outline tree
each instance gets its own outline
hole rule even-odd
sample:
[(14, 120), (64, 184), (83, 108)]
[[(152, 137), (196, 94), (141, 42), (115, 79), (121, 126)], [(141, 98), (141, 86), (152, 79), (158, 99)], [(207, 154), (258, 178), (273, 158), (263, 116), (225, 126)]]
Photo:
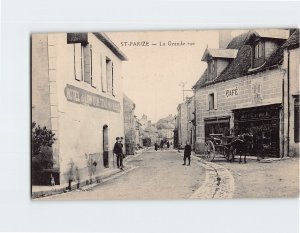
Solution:
[(33, 167), (34, 169), (51, 168), (53, 164), (52, 148), (51, 150), (51, 148), (56, 139), (55, 135), (52, 131), (47, 129), (45, 126), (42, 128), (34, 122), (32, 122), (32, 157)]

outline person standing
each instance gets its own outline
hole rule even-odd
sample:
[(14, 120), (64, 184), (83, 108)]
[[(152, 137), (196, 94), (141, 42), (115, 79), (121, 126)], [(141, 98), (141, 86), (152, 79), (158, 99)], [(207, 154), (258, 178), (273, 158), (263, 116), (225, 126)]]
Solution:
[(190, 166), (190, 162), (191, 158), (190, 159), (192, 149), (191, 146), (190, 146), (188, 141), (187, 141), (185, 146), (184, 149), (184, 163), (181, 165), (186, 165), (186, 159), (188, 159), (188, 166)]
[(159, 143), (155, 142), (154, 147), (155, 147), (155, 151), (159, 150), (158, 149), (158, 144)]
[(169, 150), (170, 145), (169, 141), (167, 141), (167, 147)]
[(113, 153), (116, 154), (117, 160), (117, 167), (121, 169), (122, 171), (123, 169), (123, 154), (121, 140), (118, 136), (116, 139), (116, 142), (114, 146)]

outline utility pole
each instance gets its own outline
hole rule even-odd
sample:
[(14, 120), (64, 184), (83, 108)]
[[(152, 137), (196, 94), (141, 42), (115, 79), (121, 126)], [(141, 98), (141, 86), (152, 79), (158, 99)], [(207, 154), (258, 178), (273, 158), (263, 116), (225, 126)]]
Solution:
[(184, 94), (184, 92), (191, 91), (195, 91), (193, 90), (186, 90), (185, 87), (186, 83), (187, 84), (186, 80), (185, 82), (183, 81), (182, 80), (179, 84), (180, 87), (181, 85), (182, 89), (183, 101), (185, 101)]

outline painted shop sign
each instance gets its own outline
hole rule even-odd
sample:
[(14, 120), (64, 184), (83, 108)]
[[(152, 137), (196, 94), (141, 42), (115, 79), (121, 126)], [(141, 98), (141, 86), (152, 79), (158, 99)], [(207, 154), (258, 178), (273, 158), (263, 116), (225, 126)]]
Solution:
[(236, 86), (235, 88), (233, 88), (225, 90), (225, 97), (227, 98), (234, 97), (239, 95), (239, 90)]
[(67, 84), (65, 88), (65, 95), (68, 101), (75, 103), (86, 105), (88, 105), (92, 107), (99, 108), (119, 113), (121, 108), (120, 103), (117, 101), (98, 95), (82, 89), (71, 85)]

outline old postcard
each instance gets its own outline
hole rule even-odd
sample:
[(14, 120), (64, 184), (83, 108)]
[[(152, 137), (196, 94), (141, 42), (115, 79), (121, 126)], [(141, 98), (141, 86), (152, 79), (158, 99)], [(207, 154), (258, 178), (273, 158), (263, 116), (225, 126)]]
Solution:
[(279, 29), (167, 31), (60, 33), (35, 33), (31, 35), (31, 116), (32, 120), (31, 171), (32, 198), (40, 200), (95, 200), (200, 199), (258, 198), (279, 197), (298, 197), (299, 189), (299, 29)]

